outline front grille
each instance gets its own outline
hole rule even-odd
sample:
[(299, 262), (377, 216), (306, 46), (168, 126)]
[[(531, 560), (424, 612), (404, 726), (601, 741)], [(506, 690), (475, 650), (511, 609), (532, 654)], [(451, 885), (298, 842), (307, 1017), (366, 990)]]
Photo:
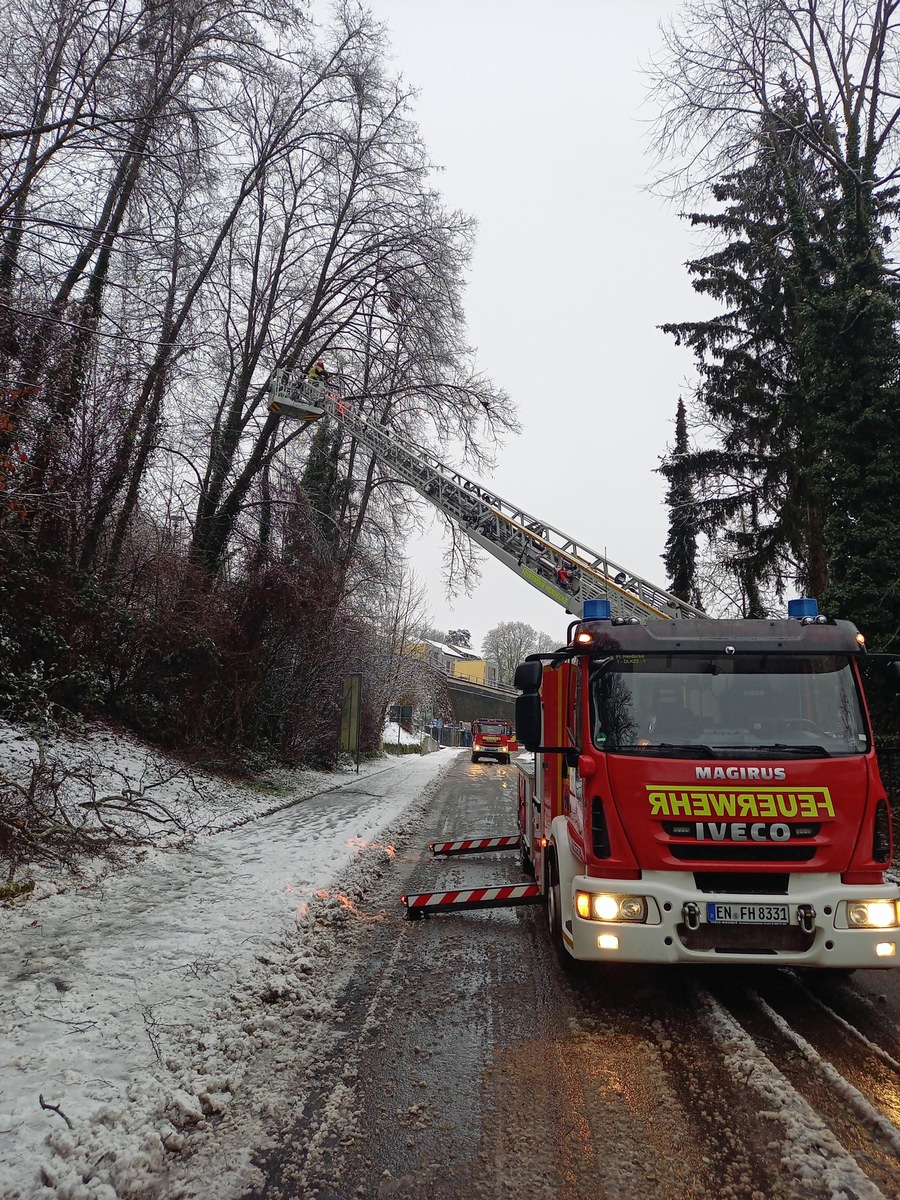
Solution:
[(712, 924), (702, 924), (695, 930), (690, 930), (683, 924), (678, 924), (675, 930), (686, 949), (690, 950), (737, 954), (746, 953), (775, 955), (779, 952), (801, 953), (811, 948), (816, 933), (807, 933), (799, 926), (720, 926)]
[(738, 874), (723, 872), (694, 872), (694, 880), (697, 890), (705, 894), (770, 895), (788, 895), (789, 883), (790, 876), (786, 873), (772, 873), (754, 872)]
[(812, 861), (816, 853), (816, 846), (794, 847), (782, 845), (778, 846), (754, 843), (745, 845), (696, 845), (674, 844), (667, 847), (671, 856), (679, 861), (692, 862), (748, 862), (799, 863)]
[[(662, 830), (671, 837), (688, 838), (695, 840), (695, 829), (697, 823), (691, 822), (666, 820), (661, 822)], [(797, 840), (808, 841), (819, 836), (821, 829), (821, 823), (806, 823), (791, 826), (791, 835), (789, 841), (778, 843), (783, 845), (792, 844)], [(702, 822), (698, 824), (705, 825), (709, 823)]]

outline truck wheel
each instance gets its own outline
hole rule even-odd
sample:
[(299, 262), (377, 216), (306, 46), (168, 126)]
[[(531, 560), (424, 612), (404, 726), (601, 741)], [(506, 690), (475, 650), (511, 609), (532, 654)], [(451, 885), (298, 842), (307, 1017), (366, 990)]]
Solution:
[(480, 756), (472, 752), (471, 759), (471, 763), (478, 763), (480, 760)]
[(524, 874), (532, 879), (535, 879), (535, 869), (526, 845), (525, 835), (522, 833), (519, 854), (520, 865)]
[(548, 866), (548, 885), (546, 890), (548, 923), (551, 940), (557, 959), (564, 972), (571, 975), (578, 974), (582, 965), (568, 953), (563, 941), (562, 926), (561, 892), (555, 860), (551, 860)]

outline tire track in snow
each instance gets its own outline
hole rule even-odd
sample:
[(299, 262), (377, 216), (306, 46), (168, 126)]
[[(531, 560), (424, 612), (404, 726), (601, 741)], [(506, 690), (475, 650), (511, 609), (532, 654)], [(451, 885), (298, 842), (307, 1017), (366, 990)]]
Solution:
[[(861, 1042), (868, 1051), (880, 1059), (900, 1075), (900, 1062), (886, 1050), (870, 1039), (856, 1026), (827, 1004), (800, 980), (796, 979), (797, 985), (807, 999), (811, 1003), (846, 1031), (848, 1035)], [(863, 1002), (870, 1006), (869, 997), (862, 997)]]
[(723, 1052), (728, 1071), (767, 1101), (771, 1108), (764, 1114), (778, 1120), (783, 1126), (781, 1164), (804, 1188), (812, 1190), (823, 1183), (828, 1195), (836, 1200), (844, 1197), (859, 1200), (895, 1200), (896, 1163), (882, 1177), (889, 1191), (883, 1191), (860, 1166), (856, 1158), (841, 1142), (820, 1114), (764, 1050), (760, 1042), (729, 1009), (710, 992), (699, 991), (698, 1004), (703, 1010), (707, 1026)]
[(900, 1129), (891, 1121), (858, 1089), (837, 1070), (833, 1064), (822, 1057), (815, 1048), (763, 999), (757, 995), (753, 997), (760, 1009), (784, 1035), (796, 1046), (809, 1064), (821, 1073), (838, 1094), (856, 1111), (862, 1120), (875, 1129), (894, 1152), (900, 1165)]
[[(310, 1197), (316, 1195), (341, 1194), (341, 1175), (350, 1147), (363, 1137), (358, 1065), (360, 1045), (374, 1040), (389, 1004), (385, 994), (396, 981), (397, 965), (403, 955), (409, 927), (398, 917), (385, 920), (386, 910), (379, 902), (388, 888), (392, 902), (396, 901), (394, 875), (382, 862), (381, 852), (373, 849), (357, 854), (348, 868), (331, 882), (331, 892), (355, 892), (358, 911), (367, 914), (370, 920), (343, 925), (331, 952), (340, 955), (340, 970), (327, 969), (319, 976), (322, 998), (332, 1005), (335, 1016), (331, 1024), (318, 1030), (321, 1040), (296, 1081), (293, 1115), (280, 1121), (271, 1145), (261, 1147), (254, 1164), (262, 1178), (243, 1193), (245, 1200)], [(409, 829), (418, 830), (451, 761), (379, 836), (400, 850), (409, 838)], [(359, 963), (363, 956), (368, 967), (378, 963), (376, 984), (366, 986), (365, 998), (360, 1000)], [(378, 936), (378, 929), (400, 926), (397, 938)], [(376, 978), (371, 970), (365, 979)]]
[[(325, 1177), (332, 1183), (340, 1174), (344, 1163), (340, 1148), (359, 1135), (359, 1105), (356, 1100), (358, 1071), (356, 1054), (350, 1054), (342, 1075), (328, 1093), (318, 1096), (317, 1124), (310, 1132), (302, 1161), (294, 1164), (294, 1182), (312, 1191), (322, 1187)], [(379, 1026), (385, 1005), (385, 992), (397, 989), (396, 976), (398, 962), (405, 952), (405, 942), (408, 929), (403, 928), (385, 965), (379, 983), (366, 1007), (364, 1018), (355, 1037), (358, 1046), (363, 1045)]]
[[(393, 918), (389, 925), (398, 929), (398, 934), (382, 962), (375, 985), (362, 1003), (357, 989), (351, 984), (340, 996), (345, 1015), (336, 1024), (338, 1044), (344, 1037), (351, 1045), (343, 1045), (339, 1052), (345, 1063), (336, 1080), (331, 1074), (307, 1101), (306, 1110), (309, 1122), (303, 1138), (302, 1149), (293, 1156), (283, 1181), (300, 1190), (289, 1195), (328, 1195), (333, 1189), (339, 1193), (343, 1186), (341, 1178), (349, 1147), (363, 1138), (359, 1077), (360, 1054), (368, 1043), (376, 1044), (386, 1011), (391, 1010), (390, 995), (400, 991), (399, 972), (408, 953), (406, 942), (415, 933), (404, 919)], [(405, 812), (397, 827), (385, 830), (384, 837), (401, 849), (409, 839), (409, 829), (417, 830), (452, 762), (450, 762)], [(366, 901), (369, 906), (383, 895), (386, 886), (393, 895), (395, 883), (393, 875), (388, 875), (389, 882), (369, 880), (359, 859), (353, 874), (357, 882), (366, 881)], [(351, 957), (355, 954), (377, 955), (370, 926), (368, 937), (359, 928), (348, 940), (346, 951)], [(325, 1050), (325, 1060), (331, 1065), (338, 1059), (332, 1046)], [(422, 861), (422, 850), (415, 854), (413, 861)], [(389, 939), (378, 940), (380, 945), (389, 946)]]
[[(799, 1055), (807, 1067), (819, 1067), (815, 1099), (833, 1115), (833, 1122), (842, 1120), (849, 1092), (864, 1097), (872, 1112), (887, 1123), (886, 1128), (900, 1131), (900, 1061), (832, 1007), (824, 1002), (793, 973), (778, 972), (758, 984), (757, 990), (747, 989), (747, 998), (755, 1002), (758, 1017), (751, 1019), (752, 1030), (736, 1004), (731, 1006), (734, 1013), (752, 1033), (765, 1038), (771, 1035), (782, 1042), (787, 1063)], [(830, 1100), (824, 1088), (825, 1084), (838, 1085), (842, 1095)], [(837, 996), (836, 1003), (852, 1008), (855, 998), (852, 994), (845, 997)], [(860, 1118), (865, 1118), (861, 1106), (854, 1104)], [(889, 1136), (881, 1149), (894, 1144)], [(866, 1128), (871, 1130), (874, 1122), (865, 1120)], [(805, 1093), (809, 1098), (813, 1080)], [(900, 1172), (899, 1163), (894, 1165), (894, 1172)], [(767, 1006), (767, 1014), (760, 1007), (761, 1003)]]

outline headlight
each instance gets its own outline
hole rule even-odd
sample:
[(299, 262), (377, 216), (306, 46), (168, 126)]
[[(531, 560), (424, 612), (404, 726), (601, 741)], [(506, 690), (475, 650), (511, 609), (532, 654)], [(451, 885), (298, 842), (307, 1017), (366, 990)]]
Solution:
[(643, 897), (633, 896), (624, 896), (620, 899), (619, 908), (621, 919), (632, 921), (643, 921), (646, 916), (646, 904)]
[(847, 902), (847, 918), (849, 927), (882, 929), (898, 927), (898, 916), (897, 905), (893, 900), (882, 899)]
[(645, 922), (647, 915), (647, 900), (641, 896), (613, 894), (601, 894), (578, 891), (575, 896), (575, 906), (578, 916), (583, 919), (610, 922)]

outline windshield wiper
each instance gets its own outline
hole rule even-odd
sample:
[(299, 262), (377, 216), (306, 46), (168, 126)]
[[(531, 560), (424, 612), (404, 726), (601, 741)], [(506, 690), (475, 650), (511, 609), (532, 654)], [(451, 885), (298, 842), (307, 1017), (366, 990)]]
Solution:
[(825, 747), (818, 745), (809, 745), (781, 744), (778, 743), (761, 747), (762, 750), (778, 752), (783, 756), (786, 751), (788, 756), (792, 755), (801, 756), (807, 756), (830, 757), (829, 751)]
[(738, 756), (743, 757), (775, 757), (779, 758), (796, 757), (831, 757), (830, 752), (820, 745), (804, 745), (773, 743), (763, 745), (715, 746), (717, 756), (722, 757)]
[(681, 757), (714, 758), (715, 754), (710, 746), (700, 744), (688, 743), (657, 742), (647, 745), (639, 746), (634, 748), (637, 752), (651, 754), (661, 751)]

